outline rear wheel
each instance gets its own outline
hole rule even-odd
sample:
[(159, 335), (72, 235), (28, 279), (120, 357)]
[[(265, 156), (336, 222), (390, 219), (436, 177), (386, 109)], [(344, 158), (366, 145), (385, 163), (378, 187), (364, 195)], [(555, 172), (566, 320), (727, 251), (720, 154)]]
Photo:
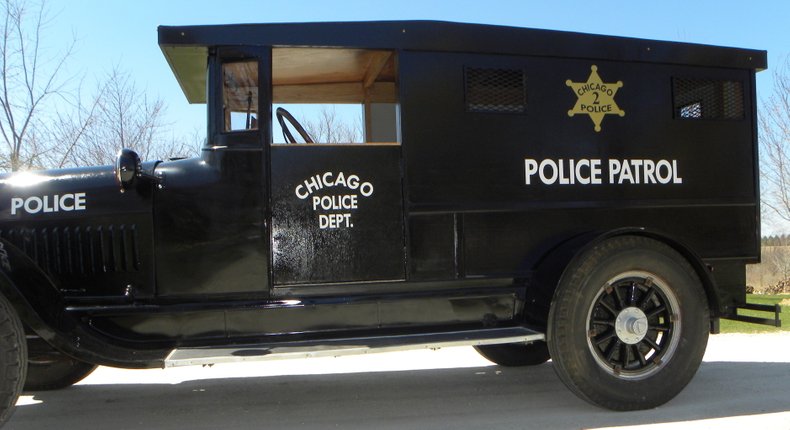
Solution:
[(567, 268), (557, 288), (549, 315), (548, 339), (555, 370), (566, 385), (580, 397), (594, 404), (614, 410), (634, 410), (656, 407), (670, 400), (686, 386), (698, 369), (707, 344), (709, 313), (705, 294), (697, 274), (683, 257), (665, 244), (644, 237), (617, 237), (598, 244), (581, 256), (573, 267)]
[(97, 365), (77, 360), (65, 355), (54, 349), (39, 338), (33, 338), (29, 340), (30, 354), (27, 365), (27, 377), (24, 387), (24, 391), (41, 391), (62, 389), (72, 385), (85, 378), (96, 369)]
[(0, 427), (8, 420), (13, 413), (15, 405), (25, 380), (27, 353), (24, 328), (18, 316), (8, 300), (0, 294), (0, 377), (0, 423)]
[(550, 356), (547, 344), (542, 341), (538, 341), (526, 344), (520, 343), (475, 346), (476, 351), (490, 361), (499, 365), (508, 367), (531, 366), (542, 364), (549, 360)]

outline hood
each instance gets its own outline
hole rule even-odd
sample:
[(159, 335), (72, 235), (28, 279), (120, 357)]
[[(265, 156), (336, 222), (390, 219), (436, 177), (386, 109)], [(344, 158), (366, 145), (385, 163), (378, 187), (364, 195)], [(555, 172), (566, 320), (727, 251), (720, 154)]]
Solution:
[(65, 294), (96, 296), (123, 296), (130, 286), (141, 295), (151, 295), (153, 291), (153, 248), (152, 243), (153, 181), (139, 179), (133, 187), (123, 192), (116, 180), (114, 167), (109, 166), (21, 172), (0, 175), (0, 237), (28, 256)]
[(150, 184), (122, 193), (116, 181), (113, 166), (90, 167), (8, 173), (0, 175), (0, 223), (19, 221), (43, 221), (57, 219), (101, 216), (116, 213), (127, 213), (147, 210), (147, 204), (141, 205), (141, 200), (150, 200)]

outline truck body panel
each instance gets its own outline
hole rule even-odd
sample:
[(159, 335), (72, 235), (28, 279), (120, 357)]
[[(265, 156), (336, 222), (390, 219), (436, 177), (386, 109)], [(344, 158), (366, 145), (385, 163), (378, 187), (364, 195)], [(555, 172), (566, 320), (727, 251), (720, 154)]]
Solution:
[[(239, 342), (316, 341), (358, 336), (393, 336), (500, 327), (527, 327), (539, 333), (546, 330), (547, 292), (561, 275), (545, 267), (554, 251), (572, 256), (597, 239), (629, 234), (647, 236), (668, 244), (689, 259), (705, 286), (712, 318), (730, 315), (745, 302), (745, 264), (759, 262), (759, 205), (754, 74), (767, 66), (763, 51), (525, 29), (433, 22), (385, 22), (159, 27), (159, 43), (189, 102), (208, 105), (208, 138), (200, 157), (147, 164), (131, 189), (121, 192), (111, 167), (37, 173), (40, 182), (24, 183), (24, 173), (3, 177), (0, 236), (30, 258), (57, 287), (64, 321), (56, 333), (80, 333), (95, 340), (79, 344), (64, 336), (69, 354), (108, 365), (161, 366), (167, 352), (177, 347), (216, 347)], [(365, 110), (364, 142), (277, 143), (274, 133), (279, 105), (316, 102), (357, 103)], [(81, 349), (100, 347), (103, 341), (120, 347), (107, 355)], [(45, 309), (48, 298), (29, 296), (30, 307)], [(61, 210), (75, 207), (79, 192), (85, 200), (81, 210)], [(149, 351), (136, 359), (131, 350)], [(59, 211), (49, 206), (58, 195)], [(95, 271), (76, 266), (95, 263)]]

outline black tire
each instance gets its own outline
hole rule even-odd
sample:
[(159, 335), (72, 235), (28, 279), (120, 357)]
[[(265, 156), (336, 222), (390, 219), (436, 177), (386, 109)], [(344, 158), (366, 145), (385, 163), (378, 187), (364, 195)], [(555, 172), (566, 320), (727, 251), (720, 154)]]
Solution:
[(602, 241), (586, 252), (566, 269), (557, 287), (549, 314), (548, 343), (556, 373), (573, 392), (590, 403), (613, 410), (637, 410), (657, 407), (673, 398), (690, 382), (699, 367), (707, 345), (709, 325), (709, 312), (706, 296), (698, 276), (687, 260), (667, 245), (649, 238), (625, 236)]
[(27, 348), (24, 327), (9, 301), (0, 294), (0, 370), (2, 377), (0, 381), (0, 426), (7, 422), (15, 410), (15, 405), (20, 394), (25, 380), (27, 355)]
[(80, 381), (92, 373), (98, 366), (94, 364), (80, 361), (53, 350), (51, 353), (47, 354), (44, 360), (34, 359), (28, 360), (27, 373), (27, 378), (24, 385), (24, 391), (45, 391), (62, 389), (70, 386)]
[(474, 347), (477, 352), (490, 361), (498, 365), (508, 367), (533, 366), (543, 364), (549, 360), (550, 356), (547, 344), (541, 340), (527, 344), (519, 343), (487, 345), (482, 345)]

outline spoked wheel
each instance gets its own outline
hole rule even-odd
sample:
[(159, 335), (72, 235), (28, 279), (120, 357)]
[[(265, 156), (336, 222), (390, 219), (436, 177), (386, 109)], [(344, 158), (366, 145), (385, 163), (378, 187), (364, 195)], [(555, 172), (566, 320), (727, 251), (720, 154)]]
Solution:
[(662, 362), (670, 360), (676, 351), (679, 337), (674, 334), (681, 332), (681, 322), (678, 318), (679, 305), (676, 297), (665, 281), (655, 274), (643, 271), (624, 272), (605, 283), (591, 306), (588, 319), (589, 323), (588, 345), (599, 365), (614, 375), (623, 378), (645, 378), (660, 369)]
[(555, 292), (549, 315), (548, 338), (549, 348), (556, 373), (575, 394), (594, 404), (614, 410), (634, 410), (656, 407), (670, 400), (688, 384), (698, 369), (707, 344), (709, 316), (706, 297), (698, 276), (686, 259), (665, 244), (648, 238), (625, 236), (606, 240), (587, 251), (566, 269)]

